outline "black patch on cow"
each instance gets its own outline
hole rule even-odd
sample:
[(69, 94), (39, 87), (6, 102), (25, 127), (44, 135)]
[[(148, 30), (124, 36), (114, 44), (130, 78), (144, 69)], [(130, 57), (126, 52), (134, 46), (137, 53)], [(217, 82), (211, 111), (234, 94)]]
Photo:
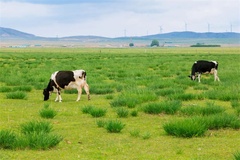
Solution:
[(74, 73), (71, 71), (59, 71), (56, 75), (55, 77), (56, 81), (56, 82), (59, 87), (64, 89), (65, 87), (66, 86), (71, 82), (75, 81), (74, 77)]
[(56, 89), (56, 85), (53, 80), (50, 79), (49, 83), (48, 84), (47, 88), (46, 88), (43, 90), (44, 100), (45, 101), (49, 99), (50, 93), (48, 93), (53, 91), (53, 87), (54, 85)]
[(196, 72), (200, 73), (211, 72), (211, 71), (214, 67), (216, 69), (218, 68), (218, 64), (216, 64), (213, 62), (211, 62), (203, 60), (198, 60), (200, 61), (195, 62), (192, 67), (192, 74), (190, 75), (195, 75)]

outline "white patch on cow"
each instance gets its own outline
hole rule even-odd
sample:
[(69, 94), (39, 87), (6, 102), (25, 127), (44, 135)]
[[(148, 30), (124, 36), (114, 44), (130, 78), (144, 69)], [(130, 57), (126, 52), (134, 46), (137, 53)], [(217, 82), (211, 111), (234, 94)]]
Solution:
[[(53, 80), (56, 85), (57, 85), (56, 80), (56, 76), (59, 71), (54, 72), (51, 76), (52, 81)], [(58, 85), (57, 87), (59, 87)]]
[[(73, 70), (75, 80), (78, 81), (76, 80), (81, 79), (83, 78), (83, 72), (85, 71), (81, 70), (75, 70), (74, 72)], [(81, 77), (82, 78), (80, 78), (80, 77)]]
[(215, 61), (210, 61), (216, 64), (214, 65), (217, 65), (217, 62)]

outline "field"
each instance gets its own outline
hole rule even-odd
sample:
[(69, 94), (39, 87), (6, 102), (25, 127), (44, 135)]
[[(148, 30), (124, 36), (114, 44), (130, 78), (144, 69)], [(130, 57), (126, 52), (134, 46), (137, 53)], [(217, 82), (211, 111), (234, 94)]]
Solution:
[[(240, 55), (239, 48), (111, 48), (28, 48), (16, 49), (0, 48), (0, 137), (2, 131), (10, 131), (20, 138), (23, 134), (20, 127), (29, 122), (49, 122), (53, 128), (52, 133), (63, 137), (57, 145), (47, 148), (36, 148), (29, 146), (12, 148), (4, 147), (3, 140), (0, 139), (0, 159), (109, 159), (153, 159), (184, 159), (209, 159), (213, 160), (240, 159), (240, 138), (239, 134), (240, 122), (240, 62)], [(87, 81), (90, 87), (91, 100), (87, 101), (87, 97), (84, 92), (80, 101), (76, 103), (77, 93), (66, 91), (62, 93), (63, 103), (55, 102), (56, 93), (52, 94), (48, 101), (43, 101), (42, 89), (46, 88), (50, 77), (53, 72), (59, 70), (74, 70), (83, 68), (87, 73)], [(219, 62), (218, 74), (221, 82), (214, 82), (212, 75), (202, 75), (201, 84), (188, 78), (193, 62), (200, 59), (215, 60)], [(51, 118), (44, 117), (40, 114), (43, 109), (51, 109), (57, 114)], [(111, 122), (122, 126), (119, 130), (111, 131), (115, 126), (109, 126)], [(190, 130), (194, 132), (190, 135)]]

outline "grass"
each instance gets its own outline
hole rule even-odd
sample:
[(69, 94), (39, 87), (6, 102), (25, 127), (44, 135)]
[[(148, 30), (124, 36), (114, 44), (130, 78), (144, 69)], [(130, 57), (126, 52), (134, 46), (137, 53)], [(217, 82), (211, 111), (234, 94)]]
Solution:
[(116, 112), (118, 116), (118, 117), (123, 118), (127, 118), (129, 114), (129, 113), (128, 109), (122, 108), (118, 108), (117, 107)]
[(6, 94), (6, 98), (9, 99), (27, 99), (27, 94), (25, 92), (21, 91), (17, 91), (15, 92), (10, 92)]
[(201, 120), (193, 118), (189, 119), (187, 119), (175, 121), (164, 124), (163, 129), (170, 135), (172, 135), (178, 137), (190, 138), (195, 137), (199, 137), (204, 135), (207, 130), (207, 128), (205, 124)]
[(57, 115), (57, 111), (53, 110), (55, 109), (49, 108), (44, 108), (40, 110), (39, 113), (42, 118), (52, 119), (53, 118)]
[(240, 127), (240, 122), (239, 118), (235, 115), (227, 114), (215, 114), (217, 115), (207, 116), (209, 117), (204, 117), (204, 120), (206, 124), (209, 129), (215, 129), (228, 128), (239, 129)]
[(0, 130), (0, 148), (7, 149), (13, 149), (11, 150), (30, 148), (28, 149), (39, 150), (46, 150), (56, 146), (57, 145), (62, 141), (62, 137), (58, 135), (49, 132), (53, 131), (52, 130), (52, 126), (47, 122), (43, 122), (31, 121), (21, 125), (21, 135), (17, 135), (17, 134), (11, 131), (7, 130)]
[[(234, 154), (240, 149), (236, 142), (239, 137), (238, 121), (239, 115), (239, 84), (240, 78), (238, 70), (239, 66), (239, 48), (226, 48), (221, 48), (103, 48), (34, 48), (16, 49), (0, 48), (0, 97), (1, 101), (0, 114), (0, 130), (11, 131), (19, 141), (15, 145), (21, 144), (15, 151), (1, 148), (0, 159), (54, 159), (164, 159), (232, 159)], [(53, 134), (61, 139), (58, 145), (46, 149), (42, 143), (42, 151), (38, 151), (36, 143), (36, 149), (30, 149), (27, 136), (17, 129), (28, 122), (44, 120), (39, 114), (46, 102), (43, 101), (42, 89), (46, 88), (50, 77), (53, 72), (59, 70), (71, 70), (80, 68), (87, 70), (87, 80), (90, 87), (91, 100), (87, 101), (86, 95), (83, 91), (81, 101), (77, 102), (71, 100), (76, 96), (76, 92), (68, 93), (62, 92), (64, 103), (54, 103), (55, 95), (50, 97), (48, 103), (51, 109), (57, 110), (57, 115), (52, 119), (45, 119), (55, 128), (48, 133), (37, 136), (32, 135), (30, 138), (38, 141), (37, 137), (42, 137), (41, 142), (45, 141), (44, 137), (54, 139)], [(202, 122), (208, 121), (211, 129), (207, 129), (203, 135), (197, 134), (190, 138), (183, 138), (179, 136), (169, 136), (164, 129), (164, 124), (189, 121), (197, 117), (201, 117)], [(213, 75), (202, 75), (201, 82), (191, 81), (188, 77), (193, 62), (199, 59), (217, 60), (219, 64), (219, 76), (222, 82), (213, 82)], [(142, 109), (150, 104), (157, 104), (165, 109), (158, 114), (149, 114)], [(106, 129), (110, 121), (117, 120), (123, 128), (116, 135)], [(8, 99), (7, 95), (16, 91), (17, 88), (21, 88), (17, 92), (25, 93), (28, 98), (20, 99)], [(107, 110), (104, 116), (96, 118), (90, 114), (92, 109), (100, 109)], [(115, 111), (120, 108), (128, 109), (128, 116), (124, 118), (119, 118)], [(194, 110), (192, 114), (181, 114), (185, 107)], [(199, 113), (194, 107), (208, 109)], [(31, 90), (23, 89), (27, 86), (31, 86)], [(173, 102), (178, 102), (174, 109)]]
[(166, 114), (173, 114), (175, 113), (180, 109), (181, 105), (181, 101), (173, 100), (169, 101), (153, 103), (150, 103), (146, 105), (143, 107), (143, 111), (146, 113), (153, 114), (165, 113)]
[(214, 103), (207, 103), (206, 106), (202, 107), (203, 106), (192, 106), (186, 107), (181, 109), (181, 113), (185, 114), (186, 115), (200, 115), (204, 116), (211, 115), (215, 114), (222, 113), (225, 111), (225, 108), (218, 106), (214, 105)]
[(235, 153), (234, 152), (234, 156), (235, 160), (240, 160), (240, 152), (239, 151)]
[(45, 121), (32, 121), (25, 123), (21, 124), (21, 133), (26, 134), (24, 135), (35, 133), (49, 133), (51, 132), (53, 127), (49, 122)]
[(106, 122), (105, 127), (108, 132), (113, 133), (117, 133), (121, 132), (121, 130), (125, 127), (125, 123), (124, 125), (121, 121), (117, 120), (108, 120), (110, 121)]
[(7, 149), (13, 149), (15, 148), (14, 144), (15, 145), (17, 138), (16, 134), (13, 132), (9, 130), (1, 130), (0, 133), (0, 148)]
[(107, 111), (107, 110), (102, 108), (98, 108), (94, 106), (86, 106), (82, 108), (82, 111), (83, 113), (92, 115), (92, 117), (102, 117), (106, 115)]

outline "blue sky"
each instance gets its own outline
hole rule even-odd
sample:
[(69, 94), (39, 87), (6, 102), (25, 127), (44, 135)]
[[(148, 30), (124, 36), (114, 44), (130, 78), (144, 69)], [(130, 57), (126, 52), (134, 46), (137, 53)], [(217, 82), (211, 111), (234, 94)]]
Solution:
[(240, 0), (0, 0), (0, 27), (12, 28), (39, 36), (52, 37), (58, 37), (82, 35), (94, 35), (108, 37), (133, 36), (140, 36), (177, 31), (212, 32), (225, 32), (227, 31), (240, 32)]

